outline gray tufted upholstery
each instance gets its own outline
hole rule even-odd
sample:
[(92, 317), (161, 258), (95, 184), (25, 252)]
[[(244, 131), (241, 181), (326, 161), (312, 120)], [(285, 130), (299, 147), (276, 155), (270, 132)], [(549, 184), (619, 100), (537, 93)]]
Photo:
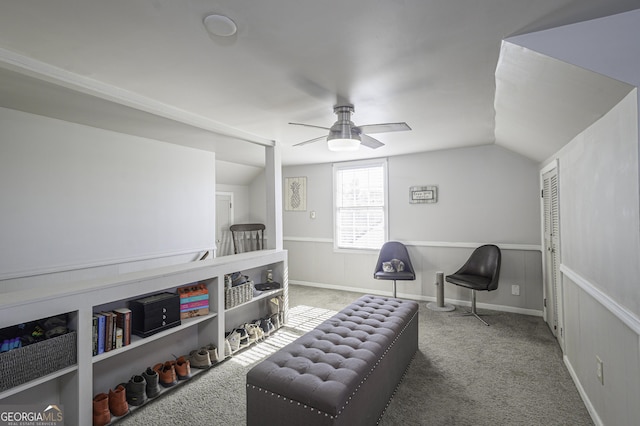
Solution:
[[(256, 398), (261, 400), (274, 398), (285, 402), (298, 411), (314, 413), (311, 419), (324, 419), (319, 423), (304, 418), (304, 424), (337, 424), (337, 419), (344, 420), (344, 414), (355, 399), (368, 399), (364, 390), (377, 385), (386, 389), (368, 389), (385, 396), (382, 407), (372, 407), (371, 412), (379, 418), (417, 348), (417, 302), (368, 295), (362, 297), (316, 328), (280, 350), (257, 365), (247, 373), (247, 416), (249, 424), (261, 424), (258, 419), (265, 420), (261, 412), (257, 417), (251, 414), (258, 405)], [(376, 374), (384, 379), (379, 383), (372, 382), (371, 378), (383, 361), (393, 364), (399, 363)], [(390, 351), (403, 353), (401, 357), (391, 357)], [(292, 419), (283, 414), (288, 420), (290, 425)]]

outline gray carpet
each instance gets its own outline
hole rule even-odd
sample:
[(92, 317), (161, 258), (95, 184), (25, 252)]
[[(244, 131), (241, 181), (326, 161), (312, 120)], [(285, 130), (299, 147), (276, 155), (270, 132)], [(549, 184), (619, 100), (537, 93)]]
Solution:
[[(405, 377), (382, 419), (380, 425), (492, 425), (593, 425), (592, 421), (562, 360), (562, 355), (557, 343), (541, 318), (493, 311), (485, 319), (492, 325), (487, 327), (474, 318), (454, 316), (449, 312), (436, 312), (426, 309), (426, 302), (420, 302), (419, 349)], [(119, 425), (245, 425), (245, 373), (259, 360), (313, 327), (360, 296), (361, 294), (291, 285), (290, 292), (291, 319), (288, 325), (263, 342), (239, 353), (222, 363), (120, 420)]]

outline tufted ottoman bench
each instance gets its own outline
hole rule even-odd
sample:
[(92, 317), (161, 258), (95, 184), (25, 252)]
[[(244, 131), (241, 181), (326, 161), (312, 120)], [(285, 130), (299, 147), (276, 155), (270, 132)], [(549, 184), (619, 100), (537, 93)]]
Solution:
[(418, 328), (418, 304), (413, 301), (367, 295), (360, 298), (314, 329), (281, 349), (252, 368), (246, 375), (247, 425), (350, 425), (372, 425), (378, 422), (417, 350)]

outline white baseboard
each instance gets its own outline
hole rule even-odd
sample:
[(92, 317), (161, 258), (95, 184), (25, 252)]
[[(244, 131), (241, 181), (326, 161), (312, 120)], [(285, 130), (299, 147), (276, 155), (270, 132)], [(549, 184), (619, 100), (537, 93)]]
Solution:
[[(328, 284), (313, 282), (294, 280), (289, 279), (290, 284), (312, 287), (355, 292), (365, 294), (371, 294), (392, 297), (392, 291), (383, 291), (374, 289)], [(498, 311), (514, 313), (526, 315), (543, 317), (543, 311), (499, 305), (480, 303), (475, 305), (479, 308)], [(436, 297), (430, 296), (419, 295), (408, 293), (399, 293), (396, 295), (400, 298), (431, 302), (436, 302)], [(460, 306), (470, 306), (472, 302), (451, 299), (444, 300), (448, 303)]]
[(600, 418), (595, 408), (591, 402), (586, 392), (582, 386), (576, 373), (572, 366), (570, 361), (565, 354), (563, 357), (564, 362), (575, 385), (595, 425), (596, 426), (604, 426), (604, 424)]

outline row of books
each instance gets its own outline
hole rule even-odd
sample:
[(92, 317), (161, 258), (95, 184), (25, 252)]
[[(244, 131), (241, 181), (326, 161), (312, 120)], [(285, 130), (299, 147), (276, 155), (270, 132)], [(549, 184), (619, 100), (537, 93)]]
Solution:
[(92, 320), (93, 334), (93, 355), (97, 355), (106, 352), (131, 344), (131, 310), (127, 308), (120, 308), (112, 311), (107, 311), (94, 313)]

